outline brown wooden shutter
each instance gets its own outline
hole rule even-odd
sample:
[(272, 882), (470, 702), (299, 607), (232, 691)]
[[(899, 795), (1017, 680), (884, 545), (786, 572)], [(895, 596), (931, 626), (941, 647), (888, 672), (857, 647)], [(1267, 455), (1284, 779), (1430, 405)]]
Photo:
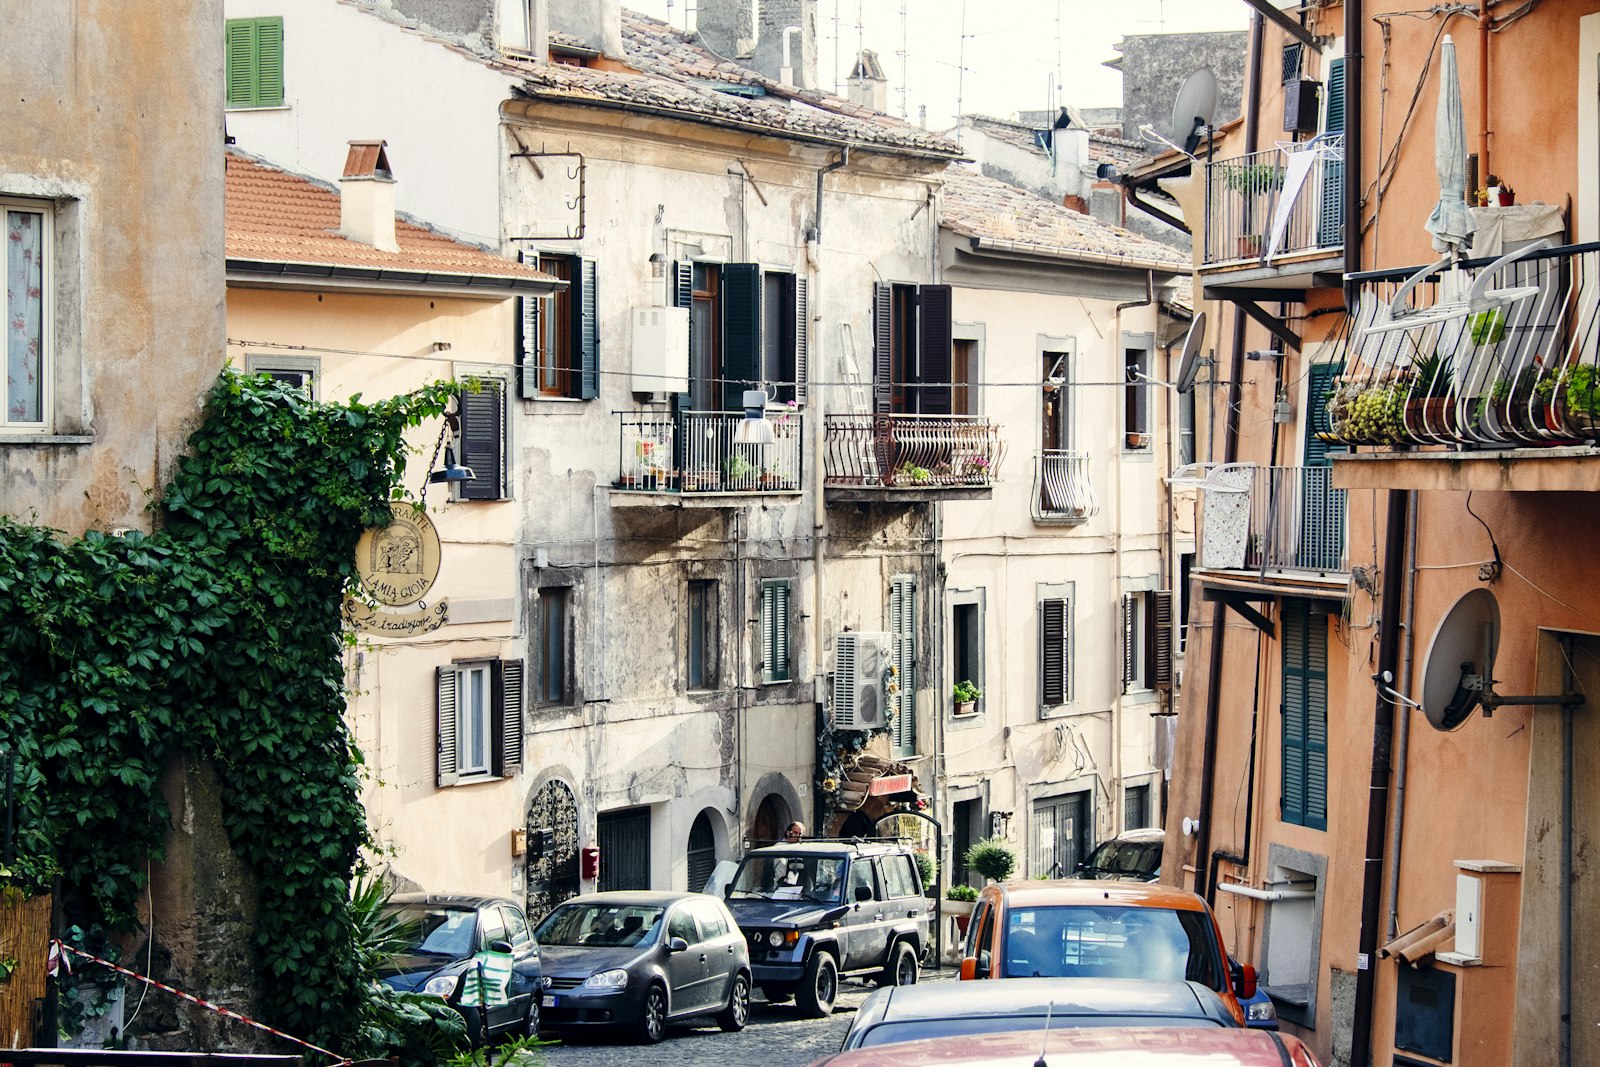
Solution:
[(1151, 688), (1170, 692), (1174, 683), (1173, 644), (1173, 593), (1169, 590), (1160, 590), (1147, 595), (1151, 607), (1149, 624), (1151, 656), (1148, 675)]
[(1133, 647), (1134, 613), (1137, 606), (1137, 598), (1131, 594), (1124, 594), (1121, 600), (1120, 618), (1121, 624), (1121, 687), (1123, 694), (1129, 691), (1135, 675), (1135, 657), (1143, 650), (1137, 650)]

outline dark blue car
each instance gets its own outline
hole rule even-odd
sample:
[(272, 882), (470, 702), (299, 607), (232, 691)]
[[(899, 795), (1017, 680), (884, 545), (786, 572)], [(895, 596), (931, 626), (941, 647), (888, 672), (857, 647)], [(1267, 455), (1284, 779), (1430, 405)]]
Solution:
[[(413, 925), (416, 932), (409, 949), (394, 957), (383, 980), (394, 989), (438, 995), (463, 1015), (474, 1044), (504, 1036), (537, 1035), (540, 1024), (540, 995), (543, 985), (539, 947), (519, 905), (503, 898), (460, 895), (398, 894), (390, 899), (389, 912)], [(504, 1004), (496, 1004), (492, 967), (483, 969), (483, 991), (468, 986), (480, 982), (479, 954), (492, 950), (510, 953), (512, 962)], [(486, 1029), (483, 1009), (471, 1005), (488, 1002)]]

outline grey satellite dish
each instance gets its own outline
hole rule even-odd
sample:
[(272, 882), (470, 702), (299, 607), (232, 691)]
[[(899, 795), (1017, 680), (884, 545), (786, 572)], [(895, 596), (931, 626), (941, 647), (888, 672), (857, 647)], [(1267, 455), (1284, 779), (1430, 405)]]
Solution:
[(1195, 315), (1183, 341), (1180, 360), (1174, 384), (1178, 393), (1187, 393), (1192, 390), (1199, 370), (1202, 364), (1208, 362), (1199, 356), (1200, 347), (1203, 342), (1207, 315), (1202, 311)]
[(1170, 142), (1183, 146), (1186, 152), (1193, 154), (1202, 136), (1202, 130), (1209, 130), (1213, 126), (1218, 96), (1217, 80), (1209, 69), (1202, 68), (1193, 72), (1186, 78), (1175, 99), (1170, 127)]
[(1496, 599), (1488, 589), (1478, 588), (1464, 594), (1441, 620), (1434, 634), (1424, 663), (1422, 709), (1431, 725), (1440, 730), (1453, 730), (1464, 724), (1489, 693), (1492, 707), (1493, 663), (1498, 644), (1500, 621)]

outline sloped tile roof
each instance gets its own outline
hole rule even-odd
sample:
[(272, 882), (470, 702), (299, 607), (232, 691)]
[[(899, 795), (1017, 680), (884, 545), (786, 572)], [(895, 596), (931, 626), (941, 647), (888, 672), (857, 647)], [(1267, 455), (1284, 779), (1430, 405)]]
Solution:
[(1061, 258), (1081, 258), (1096, 262), (1125, 261), (1131, 266), (1169, 268), (1175, 273), (1187, 273), (1191, 265), (1189, 258), (1177, 250), (984, 175), (967, 166), (951, 165), (945, 169), (941, 226), (962, 235)]
[[(976, 129), (1006, 144), (1043, 156), (1044, 152), (1035, 139), (1035, 126), (987, 116), (973, 115), (966, 120)], [(1090, 132), (1090, 158), (1096, 162), (1112, 162), (1122, 167), (1147, 160), (1151, 154), (1138, 142)]]
[(340, 193), (326, 184), (275, 168), (230, 149), (226, 155), (225, 216), (225, 254), (228, 259), (290, 264), (380, 268), (393, 271), (556, 283), (552, 276), (429, 229), (397, 215), (396, 223), (397, 252), (386, 252), (340, 235)]
[(626, 60), (637, 72), (537, 63), (518, 64), (524, 94), (533, 98), (665, 112), (690, 120), (757, 130), (773, 136), (844, 143), (865, 148), (954, 159), (962, 156), (959, 145), (916, 126), (827, 93), (780, 85), (741, 65), (710, 53), (690, 36), (662, 22), (631, 11), (621, 14)]

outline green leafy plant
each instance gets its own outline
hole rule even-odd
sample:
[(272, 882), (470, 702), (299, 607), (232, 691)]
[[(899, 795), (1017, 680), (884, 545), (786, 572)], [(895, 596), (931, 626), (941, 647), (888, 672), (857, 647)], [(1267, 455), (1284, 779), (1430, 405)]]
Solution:
[(739, 481), (748, 479), (758, 474), (759, 468), (755, 465), (739, 450), (735, 450), (730, 453), (725, 461), (724, 468), (726, 476), (731, 480)]
[(444, 1061), (447, 1067), (542, 1067), (547, 1061), (541, 1049), (558, 1043), (529, 1036), (522, 1036), (505, 1041), (492, 1049), (482, 1046), (461, 1052)]
[(1330, 423), (1334, 436), (1348, 442), (1372, 444), (1392, 444), (1404, 439), (1405, 431), (1403, 416), (1408, 383), (1404, 380), (1384, 382), (1345, 382), (1336, 387), (1328, 403)]
[(955, 684), (952, 695), (955, 703), (969, 703), (974, 702), (982, 696), (980, 689), (971, 681), (963, 679)]
[(1469, 336), (1475, 346), (1489, 346), (1498, 344), (1504, 337), (1506, 326), (1506, 317), (1503, 309), (1495, 308), (1474, 314), (1469, 317)]
[(895, 469), (895, 480), (897, 484), (926, 484), (932, 480), (932, 472), (928, 469), (909, 462), (905, 462)]
[(1017, 869), (1017, 859), (1014, 851), (1002, 838), (990, 837), (979, 841), (970, 847), (965, 857), (965, 866), (990, 880), (997, 882), (1006, 881)]
[(1452, 365), (1436, 350), (1435, 352), (1413, 364), (1411, 371), (1411, 379), (1413, 383), (1410, 393), (1412, 399), (1435, 399), (1447, 397), (1454, 384)]
[(1223, 170), (1224, 183), (1229, 189), (1249, 195), (1259, 195), (1281, 189), (1284, 181), (1284, 172), (1280, 167), (1265, 163), (1254, 163), (1250, 164), (1224, 165)]
[(342, 603), (354, 584), (355, 546), (365, 528), (386, 523), (406, 466), (405, 429), (442, 414), (463, 384), (448, 381), (378, 403), (322, 404), (277, 382), (225, 370), (170, 482), (155, 498), (157, 532), (115, 537), (92, 531), (79, 538), (0, 516), (0, 740), (18, 755), (16, 884), (35, 892), (56, 871), (74, 943), (105, 951), (116, 936), (136, 931), (149, 862), (160, 859), (171, 817), (159, 780), (175, 759), (213, 767), (222, 782), (220, 817), (235, 856), (256, 884), (254, 950), (262, 1020), (326, 1046), (360, 1054), (366, 985), (355, 940), (349, 885), (368, 835), (361, 799), (362, 764), (345, 722)]
[(945, 893), (945, 898), (954, 901), (976, 902), (979, 894), (977, 889), (969, 885), (959, 884), (948, 887)]
[(912, 856), (917, 867), (924, 891), (933, 885), (937, 872), (937, 863), (926, 850), (920, 849), (912, 850)]

